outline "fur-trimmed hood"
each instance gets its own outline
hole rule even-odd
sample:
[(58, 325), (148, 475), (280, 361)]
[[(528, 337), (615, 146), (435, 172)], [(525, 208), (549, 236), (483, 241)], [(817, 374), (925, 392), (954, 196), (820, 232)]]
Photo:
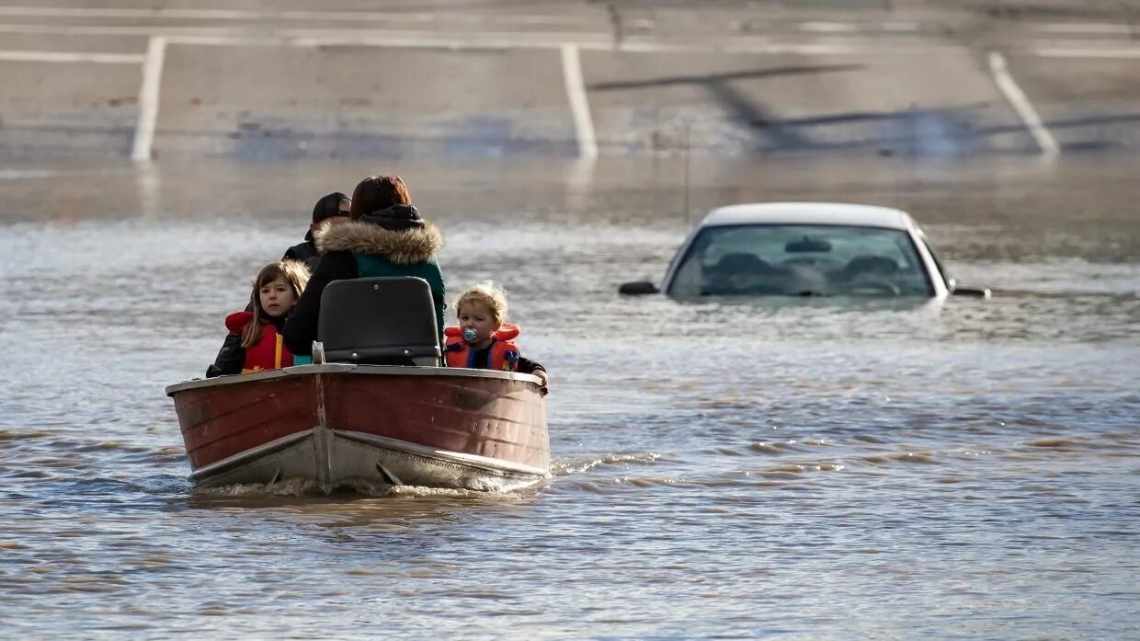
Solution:
[(442, 232), (434, 225), (428, 222), (422, 227), (398, 231), (388, 230), (377, 224), (359, 221), (350, 221), (320, 228), (313, 236), (318, 249), (321, 254), (333, 251), (350, 251), (356, 253), (382, 256), (396, 264), (412, 264), (425, 262), (434, 256), (443, 246)]

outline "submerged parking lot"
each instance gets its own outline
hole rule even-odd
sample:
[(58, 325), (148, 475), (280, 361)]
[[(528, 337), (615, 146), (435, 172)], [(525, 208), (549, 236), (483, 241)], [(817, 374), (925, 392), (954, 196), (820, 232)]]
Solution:
[[(534, 495), (492, 497), (409, 491), (395, 496), (299, 497), (288, 487), (194, 494), (166, 385), (201, 374), (222, 340), (224, 315), (244, 304), (249, 274), (302, 236), (307, 197), (376, 169), (375, 162), (206, 166), (165, 162), (150, 176), (122, 167), (41, 164), (0, 181), (5, 207), (17, 212), (0, 229), (5, 314), (0, 329), (11, 346), (1, 434), (5, 615), (23, 638), (87, 638), (128, 628), (166, 637), (293, 635), (371, 638), (379, 609), (386, 629), (415, 636), (429, 626), (460, 638), (778, 636), (803, 639), (898, 636), (900, 619), (930, 638), (1037, 638), (1061, 627), (1077, 637), (1127, 637), (1133, 625), (1137, 440), (1140, 226), (1133, 214), (1135, 166), (1125, 159), (1071, 159), (1046, 167), (1024, 163), (915, 163), (881, 157), (871, 162), (780, 164), (704, 163), (691, 168), (686, 191), (678, 163), (601, 161), (588, 181), (569, 162), (387, 163), (382, 168), (405, 175), (425, 216), (441, 225), (447, 242), (440, 261), (450, 288), (490, 277), (507, 286), (524, 349), (552, 372), (549, 418), (556, 476)], [(936, 242), (948, 269), (963, 282), (995, 288), (995, 298), (839, 304), (822, 298), (704, 303), (617, 296), (618, 282), (658, 277), (692, 220), (684, 212), (736, 201), (805, 198), (890, 204), (910, 210)]]

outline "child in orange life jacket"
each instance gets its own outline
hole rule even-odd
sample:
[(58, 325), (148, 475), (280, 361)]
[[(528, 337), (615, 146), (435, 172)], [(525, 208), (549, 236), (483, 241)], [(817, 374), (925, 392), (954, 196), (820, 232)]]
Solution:
[(295, 364), (294, 357), (284, 345), (281, 331), (287, 315), (293, 308), (304, 289), (310, 274), (304, 263), (297, 261), (278, 261), (263, 267), (255, 277), (249, 310), (229, 314), (225, 322), (229, 333), (215, 362), (207, 371), (207, 377), (243, 373), (286, 367)]
[(541, 379), (544, 393), (547, 387), (548, 377), (544, 366), (521, 356), (518, 348), (513, 341), (520, 333), (518, 326), (505, 322), (508, 308), (504, 291), (490, 283), (482, 283), (465, 290), (455, 302), (459, 327), (449, 327), (444, 330), (447, 365), (451, 367), (461, 367), (513, 371), (535, 375)]

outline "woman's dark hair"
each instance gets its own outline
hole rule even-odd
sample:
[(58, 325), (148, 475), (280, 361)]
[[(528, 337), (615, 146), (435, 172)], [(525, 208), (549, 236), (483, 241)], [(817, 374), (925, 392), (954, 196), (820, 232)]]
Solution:
[(363, 179), (356, 187), (353, 193), (350, 212), (351, 220), (358, 220), (363, 216), (383, 210), (396, 205), (410, 205), (412, 201), (410, 190), (399, 176), (374, 176)]

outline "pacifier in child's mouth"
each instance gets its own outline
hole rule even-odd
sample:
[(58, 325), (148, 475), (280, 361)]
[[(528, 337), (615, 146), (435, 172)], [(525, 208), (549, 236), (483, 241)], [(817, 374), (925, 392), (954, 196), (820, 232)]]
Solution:
[(477, 331), (473, 328), (465, 328), (463, 331), (463, 337), (464, 341), (468, 343), (472, 343), (476, 342), (477, 336)]

